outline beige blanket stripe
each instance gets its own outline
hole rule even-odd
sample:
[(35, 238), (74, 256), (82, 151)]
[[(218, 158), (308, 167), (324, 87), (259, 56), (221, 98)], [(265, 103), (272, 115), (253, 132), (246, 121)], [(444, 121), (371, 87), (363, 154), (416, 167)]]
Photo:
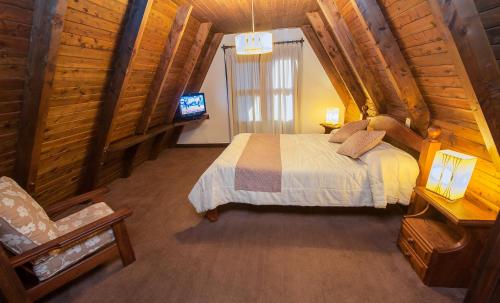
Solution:
[(235, 189), (256, 192), (281, 192), (281, 185), (282, 169), (280, 145), (280, 135), (264, 134), (252, 134), (249, 139), (237, 163), (235, 171)]

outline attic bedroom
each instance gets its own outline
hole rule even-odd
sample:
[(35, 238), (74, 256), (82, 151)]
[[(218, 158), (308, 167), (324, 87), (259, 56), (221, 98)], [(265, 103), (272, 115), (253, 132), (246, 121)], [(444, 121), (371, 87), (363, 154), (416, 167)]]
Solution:
[(449, 302), (500, 303), (500, 119), (500, 0), (0, 0), (0, 302)]

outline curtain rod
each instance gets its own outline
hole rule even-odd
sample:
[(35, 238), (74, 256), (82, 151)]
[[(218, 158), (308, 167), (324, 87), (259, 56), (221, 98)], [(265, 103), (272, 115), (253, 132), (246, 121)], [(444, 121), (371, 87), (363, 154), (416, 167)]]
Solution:
[[(292, 40), (284, 41), (274, 42), (273, 44), (277, 45), (282, 44), (300, 43), (303, 44), (304, 40), (303, 38), (299, 40)], [(235, 48), (235, 46), (231, 45), (224, 45), (221, 47), (223, 50), (231, 48)]]

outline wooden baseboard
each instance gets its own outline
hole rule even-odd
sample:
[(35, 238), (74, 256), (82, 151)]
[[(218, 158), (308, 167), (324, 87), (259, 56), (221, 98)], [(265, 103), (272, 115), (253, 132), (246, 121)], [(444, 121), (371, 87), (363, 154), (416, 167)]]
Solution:
[(176, 144), (175, 147), (178, 148), (225, 148), (230, 144), (228, 143), (206, 143), (204, 144)]

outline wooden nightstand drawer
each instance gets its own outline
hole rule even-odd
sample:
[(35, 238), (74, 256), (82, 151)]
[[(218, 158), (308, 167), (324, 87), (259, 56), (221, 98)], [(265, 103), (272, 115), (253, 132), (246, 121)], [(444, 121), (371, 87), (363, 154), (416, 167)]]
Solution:
[(410, 223), (406, 220), (403, 220), (402, 225), (400, 236), (400, 241), (404, 242), (405, 244), (413, 250), (426, 265), (428, 265), (430, 261), (432, 253), (432, 249), (427, 247), (419, 238), (413, 230)]
[(403, 253), (403, 254), (409, 261), (412, 267), (419, 277), (423, 280), (424, 280), (428, 267), (424, 263), (412, 249), (408, 246), (407, 242), (405, 242), (401, 237), (398, 243), (400, 248)]

